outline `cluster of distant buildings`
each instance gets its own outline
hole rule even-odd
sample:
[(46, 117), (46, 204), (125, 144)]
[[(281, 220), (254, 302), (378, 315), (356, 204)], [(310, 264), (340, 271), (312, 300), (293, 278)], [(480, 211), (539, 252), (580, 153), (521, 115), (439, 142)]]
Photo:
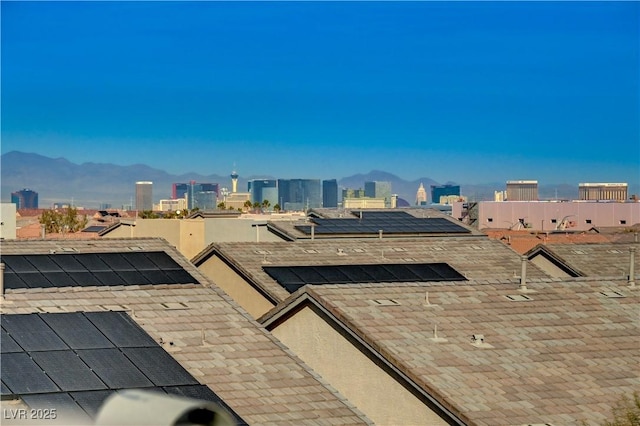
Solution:
[(248, 204), (252, 205), (258, 204), (269, 209), (296, 211), (308, 210), (314, 208), (337, 208), (340, 202), (344, 208), (391, 208), (397, 206), (397, 195), (391, 193), (391, 182), (370, 181), (364, 183), (364, 189), (355, 189), (345, 188), (339, 193), (337, 179), (255, 179), (247, 181), (247, 192), (238, 192), (238, 174), (234, 171), (231, 175), (231, 190), (216, 183), (198, 183), (194, 181), (187, 183), (173, 183), (172, 188), (172, 197), (168, 199), (161, 199), (157, 204), (153, 202), (153, 182), (147, 181), (136, 182), (136, 210), (173, 211), (198, 209), (202, 210), (225, 209), (241, 210), (246, 208)]

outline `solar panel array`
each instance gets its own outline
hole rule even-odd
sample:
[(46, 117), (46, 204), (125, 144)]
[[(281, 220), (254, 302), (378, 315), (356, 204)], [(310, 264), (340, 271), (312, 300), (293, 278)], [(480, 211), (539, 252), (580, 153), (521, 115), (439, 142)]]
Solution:
[(209, 388), (201, 384), (124, 312), (85, 312), (50, 314), (1, 314), (1, 335), (0, 348), (2, 353), (1, 376), (1, 399), (19, 397), (32, 409), (52, 409), (89, 419), (94, 418), (105, 399), (114, 392), (126, 389), (141, 389), (196, 398), (218, 403), (240, 424), (247, 424), (235, 413)]
[(348, 284), (394, 282), (423, 282), (446, 281), (463, 281), (467, 279), (446, 263), (413, 263), (409, 264), (376, 264), (342, 265), (289, 266), (264, 266), (263, 270), (291, 294), (306, 284), (320, 285), (327, 284)]
[[(405, 212), (362, 212), (362, 218), (311, 218), (315, 225), (314, 234), (378, 234), (381, 229), (383, 233), (394, 234), (458, 234), (471, 233), (468, 229), (444, 218), (417, 218)], [(311, 234), (311, 225), (298, 225), (294, 227), (307, 235)]]
[(199, 283), (165, 252), (119, 252), (117, 253), (92, 253), (21, 255), (2, 255), (2, 260), (5, 264), (5, 271), (4, 284), (7, 289), (83, 286), (105, 286), (159, 284), (176, 284)]

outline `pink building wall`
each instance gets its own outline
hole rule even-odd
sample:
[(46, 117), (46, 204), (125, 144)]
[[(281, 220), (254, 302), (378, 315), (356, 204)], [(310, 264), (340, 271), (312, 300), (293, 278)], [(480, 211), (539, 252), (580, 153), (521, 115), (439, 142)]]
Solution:
[[(478, 202), (478, 220), (476, 226), (480, 229), (502, 229), (512, 227), (512, 229), (524, 229), (518, 225), (520, 218), (530, 225), (530, 229), (536, 231), (553, 231), (562, 220), (568, 216), (567, 220), (571, 224), (565, 229), (576, 231), (586, 231), (593, 227), (620, 227), (631, 226), (640, 222), (640, 203), (622, 202), (587, 202), (583, 201), (557, 202), (550, 201), (492, 202)], [(457, 218), (462, 217), (463, 203), (454, 203), (452, 210), (452, 217)], [(555, 219), (556, 223), (551, 222)]]

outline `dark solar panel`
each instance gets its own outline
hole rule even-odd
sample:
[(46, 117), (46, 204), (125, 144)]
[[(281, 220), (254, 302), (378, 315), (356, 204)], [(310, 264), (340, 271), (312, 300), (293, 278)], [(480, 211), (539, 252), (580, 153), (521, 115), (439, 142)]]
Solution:
[(16, 394), (25, 394), (49, 392), (56, 392), (60, 390), (54, 383), (26, 353), (8, 353), (2, 355), (1, 371), (2, 375), (2, 381)]
[(86, 228), (85, 228), (80, 232), (96, 233), (100, 232), (105, 229), (106, 229), (106, 226), (102, 226), (94, 225), (95, 226), (90, 226)]
[(136, 269), (141, 270), (148, 270), (159, 269), (158, 266), (149, 259), (144, 252), (133, 252), (126, 255), (128, 262), (132, 264)]
[(22, 352), (24, 351), (8, 334), (3, 328), (0, 332), (0, 349), (1, 353)]
[(92, 349), (90, 350), (78, 350), (77, 352), (80, 357), (102, 381), (111, 389), (134, 388), (141, 388), (153, 386), (152, 382), (142, 374), (138, 368), (117, 349)]
[(96, 391), (70, 392), (70, 395), (83, 410), (92, 418), (96, 417), (102, 405), (107, 398), (116, 391), (111, 390), (100, 390)]
[(182, 267), (165, 252), (145, 252), (146, 255), (149, 260), (155, 264), (158, 268), (163, 269), (182, 269)]
[(58, 254), (52, 257), (52, 261), (60, 265), (63, 270), (67, 272), (78, 271), (86, 271), (86, 267), (79, 262), (74, 255), (68, 254)]
[(84, 315), (113, 343), (118, 347), (152, 347), (158, 345), (137, 323), (126, 314), (122, 312), (89, 312)]
[(2, 315), (2, 326), (16, 342), (26, 351), (62, 350), (69, 348), (49, 327), (38, 315), (32, 314), (16, 314), (12, 315)]
[(288, 291), (293, 292), (307, 284), (319, 285), (326, 284), (346, 284), (392, 282), (410, 282), (449, 281), (466, 280), (463, 276), (446, 263), (422, 264), (415, 264), (376, 264), (354, 265), (325, 265), (303, 266), (275, 266), (263, 267), (264, 271)]
[(14, 395), (13, 393), (6, 384), (2, 380), (0, 390), (0, 395), (5, 396)]
[[(420, 234), (447, 233), (469, 233), (470, 231), (459, 225), (444, 218), (419, 218), (412, 216), (405, 212), (363, 212), (362, 219), (315, 218), (311, 220), (316, 224), (314, 233), (321, 234), (368, 234), (377, 233), (381, 230), (385, 233), (397, 234), (416, 233)], [(310, 234), (312, 228), (307, 225), (300, 225), (295, 228), (306, 234)]]
[(156, 347), (140, 348), (123, 348), (122, 350), (129, 359), (157, 386), (185, 385), (192, 384), (199, 384), (178, 362), (161, 347), (157, 346)]
[(76, 354), (74, 351), (63, 351), (31, 352), (30, 355), (35, 362), (40, 366), (62, 391), (98, 390), (108, 388), (98, 378)]
[(5, 288), (9, 289), (28, 288), (27, 284), (22, 280), (18, 274), (9, 272), (5, 272), (4, 280), (4, 284)]
[[(44, 394), (25, 395), (20, 398), (28, 405), (30, 409), (37, 410), (50, 410), (49, 414), (53, 419), (71, 416), (74, 422), (86, 420), (86, 424), (90, 424), (89, 419), (86, 414), (68, 393), (46, 393)], [(45, 411), (42, 415), (48, 414)]]
[(49, 254), (45, 255), (12, 255), (2, 257), (6, 264), (6, 287), (14, 289), (19, 288), (63, 287), (74, 286), (101, 286), (198, 283), (197, 281), (165, 252), (127, 252), (121, 253)]
[(71, 349), (87, 349), (110, 348), (114, 346), (82, 313), (59, 313), (57, 314), (40, 314), (41, 318), (64, 340)]

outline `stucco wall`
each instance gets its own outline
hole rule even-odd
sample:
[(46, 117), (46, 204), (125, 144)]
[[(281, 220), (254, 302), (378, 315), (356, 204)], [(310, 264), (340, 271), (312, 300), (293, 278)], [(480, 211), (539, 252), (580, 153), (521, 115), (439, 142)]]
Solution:
[(216, 256), (213, 256), (197, 267), (202, 273), (224, 291), (250, 314), (254, 318), (258, 318), (273, 308), (275, 306), (248, 283), (232, 269)]
[(16, 239), (17, 231), (16, 208), (16, 204), (12, 203), (1, 203), (0, 206), (0, 238), (9, 239)]
[(424, 425), (435, 426), (448, 424), (421, 401), (373, 362), (328, 324), (310, 308), (305, 307), (272, 330), (272, 333), (343, 395), (377, 425)]

